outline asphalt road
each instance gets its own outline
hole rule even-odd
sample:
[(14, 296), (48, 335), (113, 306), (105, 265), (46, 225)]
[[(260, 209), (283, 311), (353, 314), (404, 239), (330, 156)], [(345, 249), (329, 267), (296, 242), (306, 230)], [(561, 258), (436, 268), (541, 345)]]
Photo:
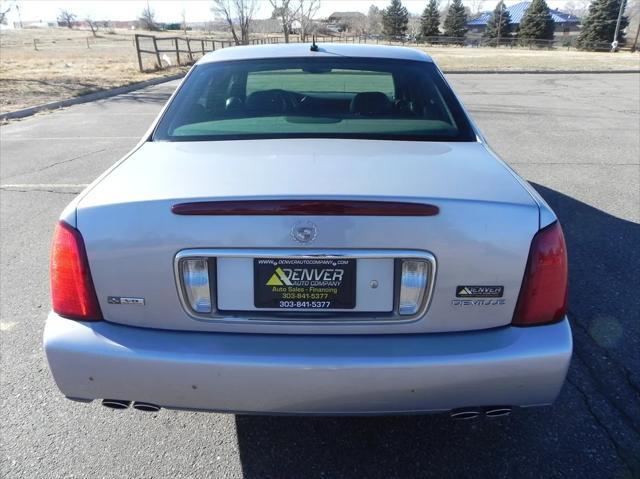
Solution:
[(1, 235), (1, 350), (0, 379), (1, 477), (23, 478), (300, 477), (527, 477), (640, 478), (640, 114), (640, 76), (636, 74), (559, 75), (454, 75), (450, 78), (495, 149), (539, 190), (557, 212), (563, 224), (569, 248), (571, 275), (570, 309), (575, 341), (575, 353), (567, 382), (557, 402), (550, 408), (518, 411), (507, 419), (457, 423), (444, 416), (369, 418), (320, 418), (236, 417), (232, 415), (162, 411), (157, 414), (107, 410), (98, 403), (80, 404), (63, 399), (54, 385), (43, 356), (41, 337), (48, 307), (48, 249), (53, 226), (62, 208), (82, 188), (135, 144), (176, 84), (168, 84), (27, 119), (0, 127)]

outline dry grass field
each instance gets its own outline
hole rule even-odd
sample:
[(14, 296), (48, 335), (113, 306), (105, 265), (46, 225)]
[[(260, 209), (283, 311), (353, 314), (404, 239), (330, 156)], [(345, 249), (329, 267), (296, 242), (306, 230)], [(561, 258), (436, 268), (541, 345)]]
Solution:
[(99, 33), (99, 37), (93, 38), (90, 32), (66, 29), (26, 30), (4, 31), (0, 33), (0, 111), (5, 112), (133, 83), (164, 75), (174, 74), (177, 70), (173, 69), (152, 73), (143, 73), (139, 72), (133, 39), (133, 31), (119, 31), (115, 34)]
[[(0, 32), (0, 111), (5, 112), (145, 80), (154, 77), (176, 73), (177, 68), (151, 73), (140, 73), (138, 69), (132, 31), (118, 30), (111, 34), (101, 30), (96, 39), (87, 31), (58, 28), (54, 29), (30, 29)], [(442, 47), (422, 47), (432, 55), (444, 70), (481, 70), (485, 71), (524, 70), (601, 70), (640, 69), (640, 54), (625, 52), (615, 54), (583, 52), (560, 50), (543, 50)], [(163, 33), (164, 36), (173, 36), (182, 32)], [(192, 36), (202, 36), (200, 32), (193, 32)], [(146, 57), (150, 67), (152, 58)], [(215, 37), (222, 40), (224, 34)]]
[(526, 70), (558, 71), (563, 70), (575, 71), (586, 70), (605, 71), (626, 70), (640, 70), (640, 54), (628, 52), (609, 53), (605, 52), (588, 52), (562, 49), (554, 50), (532, 50), (516, 48), (501, 48), (497, 50), (493, 48), (424, 47), (423, 49), (433, 57), (444, 71), (462, 71), (471, 70), (494, 71)]

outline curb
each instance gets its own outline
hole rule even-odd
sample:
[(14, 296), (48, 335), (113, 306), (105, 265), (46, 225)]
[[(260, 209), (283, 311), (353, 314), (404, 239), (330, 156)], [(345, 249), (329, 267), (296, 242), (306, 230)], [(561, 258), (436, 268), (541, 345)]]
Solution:
[(627, 69), (625, 70), (443, 70), (443, 74), (551, 74), (549, 75), (558, 74), (635, 74), (640, 73), (640, 69)]
[(181, 73), (164, 77), (160, 77), (115, 88), (96, 92), (72, 98), (52, 102), (31, 107), (19, 110), (0, 114), (0, 121), (27, 117), (39, 112), (43, 111), (56, 109), (78, 104), (94, 101), (126, 93), (147, 87), (171, 81), (182, 78), (185, 74)]

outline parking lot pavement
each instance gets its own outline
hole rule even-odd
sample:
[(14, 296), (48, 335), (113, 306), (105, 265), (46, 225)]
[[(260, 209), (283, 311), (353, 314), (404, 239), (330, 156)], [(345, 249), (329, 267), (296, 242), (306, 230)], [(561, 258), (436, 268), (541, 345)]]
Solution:
[(0, 333), (1, 467), (2, 478), (123, 477), (279, 477), (525, 477), (640, 478), (640, 296), (636, 291), (640, 285), (640, 76), (636, 74), (558, 75), (453, 75), (449, 78), (495, 149), (541, 192), (559, 215), (566, 233), (570, 258), (571, 284), (570, 310), (574, 334), (575, 352), (568, 381), (553, 407), (519, 411), (506, 419), (456, 423), (441, 415), (377, 418), (319, 418), (253, 417), (168, 411), (153, 413), (108, 410), (97, 403), (79, 404), (63, 399), (53, 384), (40, 344), (48, 305), (48, 245), (57, 216), (68, 200), (136, 143), (173, 89), (176, 82), (11, 123), (0, 128), (1, 236), (0, 283), (1, 305)]

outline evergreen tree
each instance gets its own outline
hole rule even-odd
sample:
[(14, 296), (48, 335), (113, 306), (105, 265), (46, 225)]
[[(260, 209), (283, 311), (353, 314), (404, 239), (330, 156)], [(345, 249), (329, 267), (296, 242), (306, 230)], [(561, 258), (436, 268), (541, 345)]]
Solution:
[(439, 29), (440, 19), (438, 8), (437, 0), (430, 0), (421, 17), (421, 26), (420, 33), (422, 37), (427, 37), (438, 36), (440, 33)]
[(501, 0), (497, 5), (493, 12), (491, 17), (488, 22), (483, 36), (486, 38), (495, 39), (510, 37), (511, 29), (511, 20), (509, 12), (506, 7), (503, 0)]
[(408, 28), (409, 13), (406, 8), (402, 5), (401, 0), (392, 0), (390, 5), (382, 12), (383, 32), (388, 38), (399, 38), (404, 36)]
[[(626, 0), (594, 0), (591, 4), (586, 18), (583, 23), (577, 42), (578, 47), (582, 49), (594, 49), (598, 47), (598, 43), (605, 42), (609, 43), (613, 41), (617, 19), (620, 7), (620, 1), (624, 1), (626, 6)], [(623, 15), (618, 36), (618, 42), (622, 43), (624, 40), (623, 30), (628, 26), (628, 18)]]
[(554, 36), (555, 25), (548, 6), (544, 0), (533, 0), (531, 4), (525, 13), (521, 21), (518, 33), (519, 38), (525, 43), (532, 40), (552, 40)]
[(453, 0), (448, 10), (444, 23), (444, 35), (447, 37), (454, 37), (458, 38), (466, 36), (467, 31), (467, 14), (465, 8), (462, 3), (462, 0)]

